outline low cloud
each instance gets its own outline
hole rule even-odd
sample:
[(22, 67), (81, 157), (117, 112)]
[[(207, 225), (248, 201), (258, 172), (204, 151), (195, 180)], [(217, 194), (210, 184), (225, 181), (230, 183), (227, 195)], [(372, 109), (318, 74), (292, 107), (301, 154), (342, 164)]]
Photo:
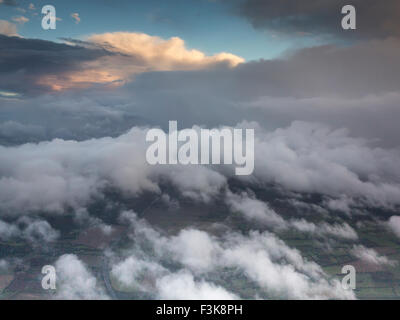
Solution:
[(340, 224), (332, 224), (325, 223), (317, 224), (309, 222), (304, 219), (292, 219), (289, 225), (293, 228), (299, 231), (309, 233), (314, 236), (321, 237), (326, 237), (330, 238), (332, 237), (336, 238), (350, 240), (354, 240), (352, 241), (358, 240), (358, 236), (355, 230), (350, 226), (346, 223)]
[(379, 255), (374, 249), (367, 248), (361, 245), (355, 245), (351, 251), (351, 254), (365, 262), (372, 264), (379, 265), (390, 265), (392, 266), (397, 264), (397, 262), (392, 260), (389, 260), (387, 257)]
[[(225, 277), (241, 277), (245, 281), (254, 281), (264, 294), (270, 297), (282, 297), (294, 299), (327, 299), (331, 298), (348, 299), (354, 298), (353, 292), (343, 290), (337, 280), (330, 282), (322, 270), (318, 265), (303, 258), (298, 250), (289, 248), (285, 243), (269, 232), (251, 232), (245, 236), (231, 231), (220, 237), (211, 236), (209, 233), (191, 228), (182, 230), (175, 236), (166, 236), (157, 231), (145, 222), (136, 218), (135, 214), (131, 212), (125, 212), (123, 216), (130, 219), (132, 229), (131, 238), (134, 244), (127, 258), (116, 265), (126, 264), (128, 260), (135, 265), (147, 266), (151, 263), (153, 272), (146, 272), (153, 280), (141, 281), (137, 273), (136, 281), (129, 280), (126, 285), (139, 281), (146, 287), (147, 291), (159, 297), (171, 299), (200, 299), (208, 297), (219, 299), (228, 299), (240, 297), (243, 292), (238, 288), (228, 288), (231, 282), (220, 279), (222, 267), (225, 271)], [(176, 272), (164, 267), (153, 267), (166, 265), (179, 263), (181, 266)], [(146, 259), (146, 264), (136, 261), (139, 256)], [(115, 273), (116, 277), (122, 282), (124, 277)], [(135, 266), (132, 270), (138, 270)]]
[[(161, 190), (160, 184), (167, 182), (176, 188), (183, 197), (202, 202), (208, 202), (219, 196), (226, 188), (228, 179), (234, 176), (234, 166), (166, 165), (152, 166), (146, 163), (145, 154), (148, 146), (145, 139), (147, 129), (137, 127), (118, 137), (94, 139), (79, 142), (56, 139), (52, 141), (11, 147), (0, 147), (0, 207), (5, 213), (42, 211), (63, 213), (66, 208), (78, 209), (87, 205), (95, 195), (102, 194), (103, 188), (112, 187), (130, 195), (135, 195), (145, 191), (159, 194)], [(367, 140), (351, 138), (346, 130), (333, 130), (322, 124), (299, 122), (294, 122), (291, 126), (270, 132), (264, 130), (254, 123), (241, 123), (238, 127), (256, 127), (255, 156), (255, 171), (250, 180), (261, 183), (269, 183), (283, 187), (287, 191), (306, 193), (318, 193), (334, 199), (339, 199), (344, 195), (352, 199), (354, 205), (361, 207), (385, 207), (392, 209), (399, 205), (400, 193), (400, 172), (398, 151), (369, 147)], [(244, 211), (248, 218), (262, 220), (270, 224), (280, 225), (283, 221), (268, 206), (246, 196), (228, 195), (227, 200), (234, 210)], [(238, 177), (245, 182), (248, 178)], [(363, 163), (357, 160), (364, 159)], [(86, 156), (82, 157), (82, 151)]]
[(398, 237), (400, 238), (400, 216), (392, 216), (387, 223), (387, 225), (392, 232)]
[(0, 259), (0, 272), (8, 272), (10, 267), (10, 263), (6, 260), (4, 259)]
[(19, 218), (13, 223), (8, 223), (0, 220), (0, 239), (4, 240), (17, 239), (21, 239), (25, 240), (34, 245), (41, 245), (52, 242), (58, 239), (60, 234), (57, 230), (53, 229), (51, 225), (46, 221), (41, 219), (24, 216)]
[(221, 287), (203, 280), (199, 281), (195, 281), (192, 274), (185, 272), (171, 274), (157, 280), (158, 297), (161, 299), (184, 300), (235, 300), (239, 298), (234, 294)]
[(267, 225), (270, 227), (283, 228), (287, 228), (286, 221), (265, 203), (256, 199), (251, 197), (245, 193), (239, 194), (234, 194), (228, 191), (226, 201), (233, 212), (237, 211), (243, 214), (248, 220), (253, 221)]
[[(7, 148), (3, 147), (0, 158), (1, 167), (0, 186), (1, 201), (0, 208), (12, 215), (20, 210), (33, 212), (43, 210), (47, 212), (63, 213), (67, 207), (77, 209), (88, 204), (92, 197), (101, 193), (104, 187), (114, 187), (122, 192), (131, 195), (139, 194), (144, 191), (160, 193), (159, 183), (165, 180), (173, 184), (184, 196), (201, 201), (209, 201), (226, 184), (226, 178), (219, 173), (201, 166), (151, 166), (146, 163), (145, 155), (147, 146), (145, 138), (147, 129), (135, 128), (118, 138), (105, 138), (90, 140), (83, 142), (55, 140), (38, 144), (27, 144), (17, 147)], [(87, 157), (80, 156), (84, 149)]]
[(89, 300), (110, 299), (99, 285), (96, 278), (91, 273), (88, 268), (83, 262), (79, 260), (77, 256), (72, 254), (65, 254), (58, 259), (55, 264), (57, 275), (57, 299), (78, 300), (76, 299)]

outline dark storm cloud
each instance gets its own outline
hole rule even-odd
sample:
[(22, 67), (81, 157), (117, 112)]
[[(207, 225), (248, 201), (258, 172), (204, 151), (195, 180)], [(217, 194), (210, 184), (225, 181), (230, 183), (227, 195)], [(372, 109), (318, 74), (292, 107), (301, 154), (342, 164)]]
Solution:
[[(311, 33), (315, 35), (326, 34), (342, 37), (375, 37), (396, 36), (400, 36), (400, 2), (397, 0), (387, 0), (383, 1), (371, 0), (355, 0), (351, 1), (343, 0), (244, 0), (239, 2), (239, 13), (248, 19), (255, 27), (271, 29), (278, 32), (291, 33)], [(341, 28), (341, 21), (343, 16), (341, 12), (342, 7), (350, 4), (356, 7), (357, 15), (357, 30), (346, 31)]]
[(41, 40), (16, 37), (11, 37), (0, 35), (0, 73), (0, 89), (24, 93), (28, 92), (32, 93), (48, 90), (37, 82), (42, 76), (51, 75), (61, 75), (65, 72), (70, 72), (76, 70), (80, 70), (82, 63), (92, 61), (104, 56), (113, 54), (101, 49), (93, 49)]

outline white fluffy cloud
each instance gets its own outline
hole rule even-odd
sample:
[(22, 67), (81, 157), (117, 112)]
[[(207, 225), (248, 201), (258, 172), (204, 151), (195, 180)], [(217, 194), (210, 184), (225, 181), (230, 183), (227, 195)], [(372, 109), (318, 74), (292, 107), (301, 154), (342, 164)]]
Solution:
[(8, 261), (4, 259), (0, 259), (0, 272), (6, 272), (8, 271), (10, 266)]
[(167, 40), (154, 36), (142, 33), (122, 32), (109, 33), (93, 35), (88, 38), (88, 41), (97, 44), (106, 46), (108, 50), (130, 56), (143, 62), (141, 66), (144, 70), (191, 70), (200, 69), (221, 63), (225, 63), (232, 67), (236, 66), (244, 61), (244, 59), (229, 53), (219, 53), (209, 57), (199, 50), (191, 49), (187, 49), (183, 40), (178, 37), (173, 37)]
[(247, 219), (262, 223), (271, 227), (284, 228), (286, 227), (286, 223), (282, 217), (280, 216), (265, 203), (256, 199), (251, 197), (245, 193), (239, 195), (228, 192), (227, 195), (226, 200), (232, 211), (237, 211), (243, 213)]
[[(223, 52), (208, 56), (201, 51), (194, 49), (186, 49), (184, 40), (178, 37), (173, 37), (166, 40), (159, 37), (142, 33), (126, 32), (111, 32), (113, 33), (95, 34), (88, 37), (87, 42), (78, 42), (79, 45), (85, 45), (89, 47), (101, 47), (114, 54), (93, 61), (82, 64), (83, 71), (75, 71), (64, 75), (62, 79), (55, 77), (43, 77), (42, 84), (50, 86), (55, 90), (60, 90), (77, 87), (86, 87), (90, 84), (101, 83), (113, 85), (120, 85), (132, 79), (136, 75), (146, 72), (157, 71), (188, 70), (196, 70), (207, 69), (224, 66), (230, 68), (232, 68), (244, 62), (244, 59), (231, 53)], [(76, 13), (72, 15), (76, 23), (80, 23), (80, 17)], [(65, 40), (70, 44), (77, 42), (73, 40)]]
[(53, 229), (47, 221), (43, 220), (35, 220), (28, 217), (23, 217), (18, 220), (19, 224), (23, 224), (25, 226), (22, 232), (22, 236), (31, 242), (41, 243), (52, 242), (58, 238), (60, 234), (57, 230)]
[[(143, 191), (160, 192), (159, 183), (164, 180), (175, 186), (183, 196), (202, 201), (209, 201), (223, 190), (229, 177), (233, 174), (233, 167), (221, 166), (206, 167), (202, 166), (165, 165), (155, 166), (148, 165), (145, 159), (147, 145), (145, 141), (146, 129), (134, 128), (128, 132), (116, 138), (93, 139), (80, 142), (57, 139), (50, 142), (44, 142), (37, 144), (27, 144), (15, 147), (0, 147), (0, 209), (20, 216), (25, 211), (35, 211), (62, 212), (66, 207), (79, 208), (88, 204), (94, 194), (98, 194), (106, 186), (115, 187), (123, 192), (133, 195)], [(398, 151), (369, 147), (367, 140), (350, 138), (346, 130), (333, 130), (321, 124), (294, 122), (291, 126), (270, 132), (265, 131), (255, 124), (242, 123), (239, 127), (256, 125), (255, 160), (255, 170), (252, 179), (257, 181), (278, 184), (288, 191), (301, 192), (315, 192), (339, 199), (345, 196), (359, 205), (392, 207), (399, 204), (400, 194), (400, 171)], [(226, 199), (235, 210), (242, 209), (249, 218), (262, 219), (272, 224), (282, 224), (281, 218), (264, 204), (251, 199), (232, 195)]]
[(0, 220), (0, 239), (7, 240), (18, 237), (28, 241), (33, 244), (37, 244), (42, 245), (51, 242), (55, 241), (59, 236), (59, 232), (51, 227), (51, 226), (47, 221), (35, 218), (31, 218), (26, 216), (22, 216), (14, 223), (8, 223)]
[(148, 291), (148, 288), (139, 281), (139, 278), (144, 276), (149, 277), (156, 279), (162, 275), (166, 274), (166, 270), (160, 265), (154, 262), (140, 259), (140, 258), (133, 255), (124, 260), (117, 263), (112, 267), (111, 273), (114, 278), (118, 280), (122, 287), (135, 287), (139, 289), (144, 291)]
[(267, 181), (277, 183), (288, 190), (304, 192), (316, 192), (339, 198), (345, 195), (351, 198), (358, 198), (373, 206), (389, 206), (399, 204), (400, 194), (400, 168), (398, 164), (399, 154), (398, 150), (391, 150), (369, 147), (367, 140), (351, 138), (346, 130), (333, 130), (326, 126), (321, 124), (300, 122), (296, 121), (286, 128), (278, 129), (270, 133), (261, 131), (256, 135), (255, 176), (261, 181)]
[(329, 224), (324, 222), (319, 224), (312, 223), (307, 221), (303, 218), (301, 219), (292, 219), (288, 225), (293, 228), (299, 231), (304, 232), (310, 233), (314, 236), (320, 236), (324, 237), (324, 236), (350, 240), (357, 240), (358, 236), (355, 230), (351, 226), (346, 223), (341, 224), (335, 223), (337, 224)]
[(355, 245), (351, 251), (351, 254), (365, 262), (378, 265), (396, 265), (396, 261), (390, 260), (387, 257), (379, 255), (374, 249), (363, 247), (365, 246), (359, 245)]
[(76, 209), (87, 204), (93, 194), (100, 192), (101, 188), (108, 185), (115, 187), (124, 192), (134, 194), (143, 191), (159, 192), (158, 181), (166, 178), (178, 188), (184, 196), (206, 201), (225, 184), (225, 179), (221, 174), (203, 167), (177, 166), (149, 166), (145, 159), (146, 146), (145, 136), (146, 130), (137, 128), (115, 139), (109, 138), (95, 139), (82, 142), (58, 140), (36, 144), (29, 144), (10, 148), (0, 147), (2, 151), (0, 155), (0, 178), (1, 202), (0, 206), (4, 211), (17, 215), (24, 211), (34, 211), (43, 210), (51, 212), (62, 212), (68, 206)]
[[(145, 273), (153, 278), (154, 287), (145, 289), (156, 295), (165, 298), (173, 299), (190, 298), (231, 298), (235, 297), (233, 293), (228, 294), (227, 287), (223, 288), (207, 279), (212, 275), (218, 274), (219, 278), (221, 270), (239, 270), (242, 277), (254, 282), (270, 297), (282, 297), (296, 299), (349, 299), (354, 298), (353, 292), (343, 290), (338, 280), (328, 281), (320, 266), (303, 258), (298, 250), (287, 247), (285, 243), (269, 232), (252, 232), (246, 236), (231, 231), (220, 237), (215, 237), (204, 231), (193, 229), (183, 229), (175, 236), (166, 236), (155, 230), (142, 220), (137, 219), (135, 214), (131, 212), (126, 212), (122, 215), (129, 219), (134, 232), (131, 234), (134, 245), (128, 257), (117, 263), (113, 270), (114, 276), (127, 285), (136, 285), (138, 278), (138, 270), (153, 270)], [(161, 266), (164, 261), (181, 264), (181, 268), (173, 272), (167, 270)], [(138, 256), (146, 257), (146, 262), (138, 260)], [(234, 293), (240, 297), (240, 291)], [(227, 282), (225, 286), (231, 285)]]
[(20, 230), (14, 225), (0, 220), (0, 239), (5, 240), (7, 240), (20, 234)]
[(400, 238), (400, 216), (392, 216), (387, 223), (388, 227), (391, 229), (394, 234)]
[[(273, 235), (268, 233), (264, 233), (252, 232), (248, 238), (238, 235), (234, 235), (228, 248), (226, 248), (223, 254), (223, 260), (225, 264), (242, 268), (245, 274), (255, 281), (263, 288), (269, 291), (276, 297), (283, 297), (291, 299), (349, 299), (354, 298), (353, 292), (343, 290), (337, 279), (330, 283), (325, 279), (323, 271), (316, 263), (305, 261), (297, 250), (289, 248), (280, 240)], [(278, 261), (287, 261), (282, 264)]]
[(157, 280), (158, 297), (162, 299), (185, 300), (187, 299), (192, 300), (233, 300), (239, 298), (234, 294), (229, 292), (225, 289), (221, 287), (203, 280), (199, 281), (195, 281), (193, 275), (187, 272), (182, 272), (165, 276)]
[(102, 288), (98, 286), (97, 280), (91, 273), (83, 262), (79, 260), (77, 256), (72, 254), (67, 254), (62, 256), (56, 261), (55, 266), (57, 274), (57, 299), (64, 299), (72, 300), (81, 299), (88, 300), (99, 299), (109, 299)]
[(247, 219), (255, 222), (275, 231), (286, 230), (292, 228), (298, 231), (312, 234), (313, 236), (324, 237), (332, 237), (351, 240), (357, 240), (358, 236), (355, 230), (346, 223), (340, 224), (329, 224), (324, 222), (319, 224), (309, 222), (303, 218), (299, 219), (292, 218), (288, 221), (279, 215), (264, 202), (252, 197), (245, 193), (239, 194), (234, 194), (228, 190), (225, 200), (233, 212), (240, 212)]

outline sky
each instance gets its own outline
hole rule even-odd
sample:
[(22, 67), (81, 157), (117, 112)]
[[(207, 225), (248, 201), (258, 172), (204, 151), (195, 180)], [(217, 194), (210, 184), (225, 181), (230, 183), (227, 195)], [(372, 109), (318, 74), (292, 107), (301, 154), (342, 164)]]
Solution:
[[(337, 246), (356, 262), (363, 260), (382, 271), (397, 265), (383, 252), (378, 252), (362, 237), (373, 228), (397, 243), (400, 236), (400, 107), (400, 1), (352, 0), (357, 14), (357, 29), (345, 30), (341, 27), (343, 0), (276, 0), (65, 1), (59, 0), (45, 1), (0, 0), (0, 240), (20, 241), (43, 256), (47, 247), (66, 239), (56, 219), (70, 218), (70, 229), (79, 234), (95, 226), (106, 235), (124, 225), (129, 241), (124, 252), (114, 248), (102, 248), (101, 254), (110, 259), (111, 276), (127, 288), (139, 288), (152, 297), (169, 299), (214, 297), (223, 299), (280, 297), (290, 299), (356, 299), (356, 294), (343, 289), (338, 280), (327, 275), (321, 265), (284, 240), (284, 232), (299, 234), (321, 250), (331, 253)], [(145, 159), (147, 130), (156, 127), (166, 131), (171, 120), (178, 121), (178, 130), (208, 128), (255, 129), (254, 171), (251, 176), (234, 176), (234, 166), (180, 165), (151, 166)], [(61, 282), (57, 297), (65, 299), (85, 299), (110, 298), (78, 253), (58, 252), (52, 263), (59, 269)], [(42, 30), (40, 8), (45, 4), (54, 4), (58, 18), (56, 30)], [(133, 206), (150, 198), (160, 200), (159, 207), (146, 213), (149, 217), (144, 220)], [(234, 285), (239, 276), (258, 290), (251, 293)], [(16, 264), (19, 260), (1, 255), (0, 267)], [(158, 228), (163, 221), (174, 221), (174, 233)], [(139, 282), (142, 274), (151, 274), (154, 286)], [(220, 272), (224, 267), (232, 271), (226, 278)]]
[[(209, 54), (224, 51), (228, 51), (243, 57), (247, 60), (275, 57), (285, 50), (294, 46), (305, 46), (316, 42), (319, 40), (305, 38), (280, 36), (272, 31), (259, 30), (255, 31), (250, 23), (238, 15), (235, 8), (225, 1), (196, 0), (146, 1), (138, 1), (120, 0), (116, 10), (114, 1), (100, 0), (81, 1), (75, 0), (68, 1), (56, 0), (52, 2), (56, 9), (57, 17), (63, 19), (57, 22), (57, 30), (42, 30), (40, 22), (43, 16), (40, 12), (41, 8), (49, 1), (19, 1), (17, 6), (1, 6), (0, 19), (7, 19), (20, 16), (28, 17), (29, 21), (19, 26), (19, 33), (25, 37), (59, 41), (59, 38), (70, 38), (82, 39), (94, 33), (98, 33), (118, 31), (141, 32), (166, 38), (177, 36), (185, 40), (189, 48), (197, 48)], [(78, 23), (71, 17), (71, 13), (78, 13), (81, 21)], [(34, 3), (36, 10), (29, 10), (29, 4)]]

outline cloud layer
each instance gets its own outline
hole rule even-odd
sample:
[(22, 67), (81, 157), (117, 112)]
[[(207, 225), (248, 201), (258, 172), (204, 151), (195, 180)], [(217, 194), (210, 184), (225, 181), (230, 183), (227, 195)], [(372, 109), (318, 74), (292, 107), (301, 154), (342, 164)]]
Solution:
[[(183, 297), (199, 299), (229, 299), (238, 297), (219, 286), (208, 281), (214, 272), (219, 278), (223, 274), (244, 278), (255, 283), (266, 296), (297, 299), (325, 299), (329, 298), (350, 299), (354, 298), (352, 291), (344, 291), (336, 280), (330, 282), (317, 264), (305, 260), (297, 250), (289, 248), (272, 234), (253, 232), (248, 235), (244, 235), (229, 232), (222, 238), (213, 237), (206, 232), (193, 229), (182, 230), (178, 235), (171, 237), (166, 237), (141, 220), (137, 219), (135, 214), (131, 212), (124, 212), (123, 217), (130, 220), (133, 231), (131, 239), (136, 244), (129, 256), (118, 262), (113, 269), (112, 274), (124, 285), (131, 289), (146, 291), (153, 295), (166, 299), (182, 299)], [(178, 271), (172, 273), (162, 265), (170, 260), (179, 263)], [(153, 258), (147, 252), (149, 244), (152, 248)], [(147, 282), (142, 281), (144, 273), (150, 278)], [(236, 288), (235, 292), (241, 292), (240, 288)], [(239, 274), (234, 273), (239, 270)]]

